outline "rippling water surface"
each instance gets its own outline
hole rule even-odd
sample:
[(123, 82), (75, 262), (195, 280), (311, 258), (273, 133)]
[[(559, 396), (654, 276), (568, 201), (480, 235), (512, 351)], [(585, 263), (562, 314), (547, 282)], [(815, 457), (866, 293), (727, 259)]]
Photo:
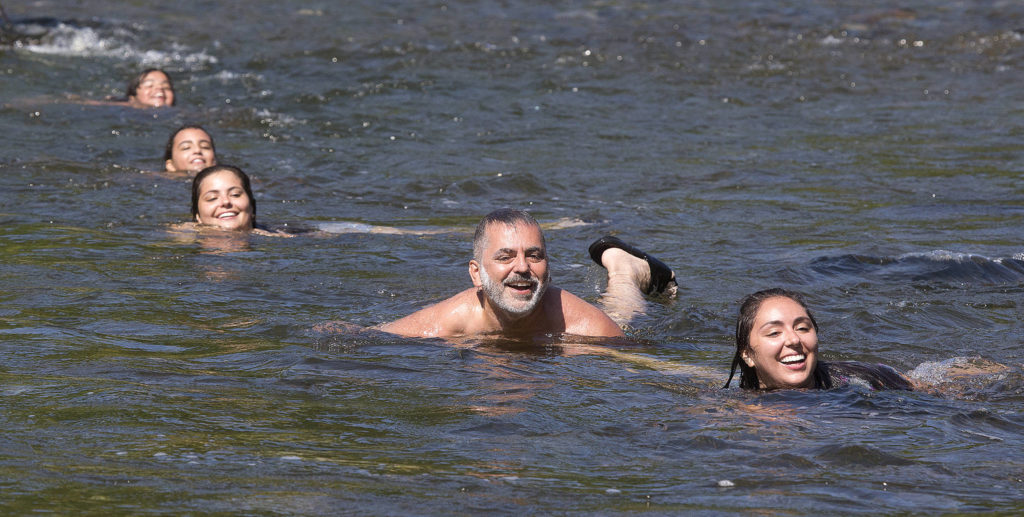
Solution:
[[(284, 2), (46, 2), (3, 2), (23, 36), (0, 45), (0, 257), (0, 492), (8, 513), (474, 514), (479, 513), (910, 513), (1024, 512), (1024, 428), (1021, 359), (1024, 276), (1024, 96), (1024, 8), (1019, 2), (911, 0), (890, 6), (866, 1)], [(356, 333), (320, 332), (316, 325), (334, 319), (365, 326), (391, 320), (467, 287), (470, 230), (484, 213), (506, 205), (527, 207), (546, 225), (555, 282), (597, 304), (604, 280), (585, 247), (605, 232), (638, 243), (673, 266), (682, 284), (677, 300), (654, 300), (619, 359), (577, 354), (563, 344), (486, 342), (465, 347)], [(737, 301), (751, 291), (776, 284), (805, 291), (821, 325), (824, 357), (881, 362), (926, 376), (941, 389), (931, 392), (742, 393), (628, 357), (701, 366), (725, 374)], [(328, 229), (349, 221), (436, 232), (422, 235), (329, 233), (228, 242), (172, 234), (169, 226), (188, 219), (188, 184), (155, 175), (169, 131), (185, 122), (200, 122), (214, 134), (220, 159), (253, 174), (261, 222)], [(81, 105), (67, 98), (121, 95), (129, 76), (150, 65), (170, 70), (180, 98), (177, 108), (145, 111)], [(954, 358), (981, 358), (1010, 368), (965, 385), (942, 374)]]

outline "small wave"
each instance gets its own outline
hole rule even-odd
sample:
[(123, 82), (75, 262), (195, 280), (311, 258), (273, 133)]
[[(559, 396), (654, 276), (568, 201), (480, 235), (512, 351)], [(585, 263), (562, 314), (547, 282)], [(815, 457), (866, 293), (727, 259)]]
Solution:
[(225, 83), (238, 80), (251, 80), (260, 81), (264, 80), (264, 76), (260, 74), (250, 73), (240, 73), (227, 70), (222, 70), (214, 74), (205, 76), (201, 79), (221, 81)]
[(317, 224), (318, 229), (325, 232), (338, 234), (349, 233), (374, 233), (374, 227), (367, 224), (347, 221), (345, 222), (321, 222)]
[(897, 466), (914, 465), (914, 461), (869, 445), (859, 444), (832, 444), (819, 448), (815, 453), (815, 460), (835, 465), (874, 467), (893, 465)]
[(266, 109), (259, 109), (254, 112), (254, 115), (259, 118), (260, 123), (269, 127), (279, 127), (292, 126), (296, 124), (304, 124), (305, 120), (298, 119), (292, 116), (280, 113), (272, 112)]
[(996, 283), (1020, 281), (1024, 278), (1024, 255), (1016, 254), (1010, 258), (991, 258), (980, 255), (942, 250), (909, 253), (893, 257), (878, 257), (850, 254), (832, 257), (824, 257), (813, 260), (810, 266), (814, 271), (828, 276), (881, 277), (886, 280), (943, 281)]
[(195, 52), (177, 43), (172, 43), (169, 50), (141, 50), (132, 44), (137, 35), (127, 28), (95, 23), (85, 24), (73, 21), (64, 21), (48, 19), (40, 19), (14, 23), (14, 32), (19, 35), (11, 44), (13, 48), (30, 53), (74, 57), (105, 57), (137, 62), (145, 66), (164, 66), (169, 64), (206, 65), (217, 63), (217, 58), (204, 51)]
[(947, 381), (949, 372), (953, 369), (967, 366), (977, 358), (961, 357), (956, 357), (940, 361), (926, 362), (921, 364), (909, 372), (907, 376), (912, 379), (930, 384), (937, 384)]
[(1017, 281), (1024, 277), (1024, 265), (1018, 259), (992, 258), (979, 255), (940, 250), (930, 252), (905, 254), (896, 259), (901, 262), (941, 268), (931, 271), (925, 272), (915, 276), (913, 280), (928, 280), (932, 279), (964, 281), (999, 282)]
[(845, 41), (830, 34), (820, 40), (820, 44), (827, 46), (832, 46), (841, 44)]
[(922, 363), (907, 374), (910, 379), (925, 385), (927, 389), (958, 398), (992, 400), (1019, 399), (1022, 392), (1020, 379), (1022, 372), (1020, 366), (1008, 366), (978, 357), (955, 357), (945, 360)]

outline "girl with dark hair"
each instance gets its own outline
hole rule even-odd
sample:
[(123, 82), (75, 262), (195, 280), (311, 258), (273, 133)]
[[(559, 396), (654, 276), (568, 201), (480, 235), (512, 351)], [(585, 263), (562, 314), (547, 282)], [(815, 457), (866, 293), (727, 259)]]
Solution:
[(130, 107), (140, 108), (174, 106), (175, 98), (173, 86), (170, 76), (161, 69), (151, 68), (143, 71), (130, 82), (126, 91), (127, 103)]
[(156, 108), (174, 106), (176, 101), (172, 80), (169, 75), (161, 69), (150, 68), (143, 71), (132, 79), (127, 86), (125, 97), (119, 99), (109, 97), (103, 100), (83, 100), (75, 95), (69, 96), (69, 100), (87, 105), (113, 105), (126, 106), (134, 108)]
[(193, 180), (191, 191), (191, 213), (195, 223), (238, 232), (248, 232), (258, 229), (255, 218), (256, 204), (251, 188), (249, 176), (239, 168), (229, 165), (214, 165), (199, 172)]
[(174, 229), (185, 230), (206, 227), (240, 233), (254, 233), (259, 235), (289, 237), (300, 234), (375, 233), (421, 235), (443, 233), (450, 230), (410, 230), (357, 223), (334, 223), (321, 227), (321, 232), (308, 228), (270, 228), (256, 223), (256, 201), (253, 194), (249, 176), (239, 168), (231, 165), (219, 164), (201, 169), (193, 179), (191, 187), (191, 214), (193, 222), (176, 225)]
[(184, 125), (172, 132), (165, 146), (164, 161), (166, 172), (193, 175), (206, 168), (217, 164), (215, 145), (211, 135), (200, 125)]
[(853, 384), (859, 384), (875, 389), (912, 390), (911, 382), (897, 371), (885, 365), (854, 362), (826, 362), (818, 360), (817, 324), (799, 293), (779, 288), (757, 291), (742, 300), (736, 327), (736, 349), (726, 387), (728, 387), (738, 366), (740, 370), (740, 388), (747, 389), (810, 388), (827, 389)]
[[(294, 233), (264, 227), (256, 222), (256, 201), (253, 193), (249, 176), (237, 166), (222, 164), (207, 167), (197, 173), (191, 183), (191, 222), (176, 224), (173, 228), (178, 231), (215, 230), (215, 234), (229, 239), (217, 239), (213, 241), (214, 247), (232, 250), (245, 240), (235, 237), (244, 237), (250, 234), (281, 237), (293, 237)], [(307, 233), (300, 229), (298, 233)]]

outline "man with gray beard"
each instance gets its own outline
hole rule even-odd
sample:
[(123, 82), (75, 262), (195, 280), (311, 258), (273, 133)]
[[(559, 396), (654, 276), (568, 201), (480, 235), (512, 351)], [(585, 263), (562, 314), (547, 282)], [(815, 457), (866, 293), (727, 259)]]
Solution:
[(473, 240), (473, 257), (468, 268), (474, 286), (450, 298), (380, 327), (382, 331), (410, 337), (435, 337), (448, 338), (491, 334), (513, 337), (522, 337), (541, 334), (564, 334), (610, 337), (624, 335), (621, 328), (601, 310), (570, 293), (550, 284), (545, 240), (540, 226), (530, 214), (523, 210), (499, 209), (485, 216), (478, 225)]

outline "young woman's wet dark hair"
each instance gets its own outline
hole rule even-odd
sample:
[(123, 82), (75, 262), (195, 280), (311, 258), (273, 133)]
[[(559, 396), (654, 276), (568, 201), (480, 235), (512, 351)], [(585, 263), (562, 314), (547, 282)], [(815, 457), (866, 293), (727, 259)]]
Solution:
[[(755, 368), (748, 365), (742, 359), (742, 353), (750, 347), (750, 337), (757, 314), (763, 302), (768, 299), (778, 297), (791, 299), (803, 308), (816, 331), (818, 330), (818, 326), (802, 297), (799, 293), (781, 288), (772, 288), (753, 293), (747, 296), (742, 300), (736, 324), (736, 332), (735, 336), (736, 350), (732, 363), (729, 377), (724, 387), (727, 388), (735, 374), (736, 368), (740, 367), (740, 387), (744, 389), (760, 389), (760, 381)], [(822, 387), (822, 381), (821, 363), (819, 362), (813, 373), (816, 387)]]
[(189, 129), (196, 129), (204, 132), (210, 136), (210, 145), (215, 154), (216, 150), (213, 138), (209, 131), (200, 125), (194, 124), (187, 124), (179, 127), (172, 132), (169, 137), (165, 146), (164, 161), (172, 160), (173, 158), (174, 139), (180, 132)]
[(193, 179), (191, 191), (191, 211), (192, 219), (196, 221), (199, 211), (199, 207), (200, 187), (203, 180), (211, 174), (223, 171), (229, 171), (236, 175), (241, 181), (245, 192), (249, 199), (250, 206), (252, 210), (252, 226), (256, 229), (256, 201), (251, 188), (250, 180), (247, 174), (237, 167), (229, 165), (214, 165), (201, 170)]
[[(164, 70), (157, 68), (148, 68), (144, 70), (130, 81), (127, 87), (125, 101), (137, 95), (139, 86), (147, 75), (152, 72), (161, 72), (166, 76), (172, 92), (174, 91), (173, 81), (170, 75)], [(172, 98), (171, 106), (175, 105), (177, 98)]]

